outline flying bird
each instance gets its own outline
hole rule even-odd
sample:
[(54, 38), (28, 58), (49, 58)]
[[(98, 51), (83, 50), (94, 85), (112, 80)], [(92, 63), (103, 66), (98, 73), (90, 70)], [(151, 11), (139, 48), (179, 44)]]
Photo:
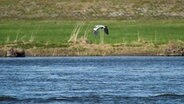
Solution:
[(95, 25), (94, 29), (93, 27), (93, 32), (96, 36), (98, 34), (99, 30), (99, 29), (103, 29), (105, 34), (107, 34), (108, 36), (109, 32), (108, 27), (104, 25)]

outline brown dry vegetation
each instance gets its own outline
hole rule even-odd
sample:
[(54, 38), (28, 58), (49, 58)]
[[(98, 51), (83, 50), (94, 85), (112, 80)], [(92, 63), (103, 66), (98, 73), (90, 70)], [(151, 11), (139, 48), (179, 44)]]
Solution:
[(27, 19), (31, 19), (35, 18), (39, 19), (43, 18), (43, 19), (47, 18), (52, 19), (92, 19), (107, 18), (124, 19), (145, 18), (184, 18), (184, 1), (182, 0), (75, 0), (75, 2), (72, 0), (0, 0), (0, 18), (16, 18), (20, 19), (22, 18)]
[[(181, 41), (176, 41), (174, 42), (169, 42), (168, 44), (162, 45), (156, 45), (149, 43), (145, 43), (145, 44), (136, 42), (139, 44), (143, 44), (140, 46), (135, 44), (131, 46), (127, 46), (122, 44), (111, 45), (105, 44), (90, 44), (86, 43), (70, 44), (70, 46), (69, 47), (51, 48), (33, 47), (34, 48), (25, 49), (26, 56), (102, 56), (121, 55), (136, 55), (141, 56), (152, 55), (156, 56), (165, 55), (179, 56), (178, 55), (183, 56), (184, 54), (184, 43)], [(5, 56), (6, 51), (10, 48), (5, 46), (0, 48), (0, 56)]]

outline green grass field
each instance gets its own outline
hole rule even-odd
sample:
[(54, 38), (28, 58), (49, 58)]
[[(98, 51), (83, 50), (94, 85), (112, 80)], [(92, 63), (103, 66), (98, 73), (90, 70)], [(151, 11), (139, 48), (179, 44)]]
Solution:
[[(112, 20), (102, 20), (94, 21), (96, 20), (90, 21), (89, 20), (84, 22), (84, 26), (81, 29), (80, 34), (79, 32), (79, 37), (84, 35), (84, 33), (87, 29), (87, 34), (88, 40), (92, 43), (99, 43), (99, 39), (100, 41), (98, 34), (97, 36), (93, 35), (92, 30), (93, 26), (97, 24), (103, 24), (108, 26), (110, 34), (109, 35), (105, 35), (105, 43), (111, 44), (122, 43), (126, 43), (130, 44), (140, 39), (145, 41), (147, 42), (151, 42), (155, 44), (163, 44), (169, 42), (167, 41), (176, 40), (180, 40), (184, 41), (184, 20), (129, 20), (124, 20), (120, 21)], [(59, 44), (63, 44), (67, 43), (68, 39), (69, 39), (72, 32), (77, 24), (83, 22), (81, 21), (77, 21), (71, 20), (73, 21), (65, 20), (67, 21), (61, 20), (0, 20), (0, 44), (4, 44), (13, 42), (18, 41), (33, 41), (33, 43), (41, 43), (45, 44), (47, 43), (59, 45)]]

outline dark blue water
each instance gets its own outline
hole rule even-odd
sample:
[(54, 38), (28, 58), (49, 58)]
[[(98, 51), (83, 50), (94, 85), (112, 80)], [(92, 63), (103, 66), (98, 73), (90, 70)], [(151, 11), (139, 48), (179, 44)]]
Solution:
[(78, 104), (84, 103), (85, 104), (115, 104), (119, 103), (126, 104), (184, 104), (184, 57), (141, 57), (133, 56), (119, 57), (115, 57), (61, 57), (27, 58), (0, 58), (0, 103), (5, 104), (33, 104), (37, 103), (44, 104), (63, 104), (67, 103)]

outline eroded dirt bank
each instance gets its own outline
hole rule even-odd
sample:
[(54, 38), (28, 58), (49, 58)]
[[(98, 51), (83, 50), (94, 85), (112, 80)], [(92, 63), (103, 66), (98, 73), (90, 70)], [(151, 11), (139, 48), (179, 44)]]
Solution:
[[(169, 43), (170, 44), (162, 45), (155, 45), (147, 44), (140, 46), (133, 45), (131, 46), (127, 46), (120, 44), (116, 45), (100, 44), (82, 44), (72, 45), (68, 47), (50, 48), (37, 47), (25, 49), (23, 49), (25, 53), (25, 56), (112, 56), (117, 55), (115, 56), (122, 55), (127, 55), (136, 56), (134, 55), (141, 56), (163, 56), (161, 55), (170, 56), (183, 56), (184, 54), (184, 47), (181, 46), (184, 46), (180, 44), (180, 45), (172, 43), (173, 44)], [(10, 48), (10, 47), (1, 46), (0, 51), (0, 57), (7, 56), (7, 52), (13, 47)], [(18, 48), (14, 48), (15, 51)], [(19, 50), (21, 50), (20, 47)]]

